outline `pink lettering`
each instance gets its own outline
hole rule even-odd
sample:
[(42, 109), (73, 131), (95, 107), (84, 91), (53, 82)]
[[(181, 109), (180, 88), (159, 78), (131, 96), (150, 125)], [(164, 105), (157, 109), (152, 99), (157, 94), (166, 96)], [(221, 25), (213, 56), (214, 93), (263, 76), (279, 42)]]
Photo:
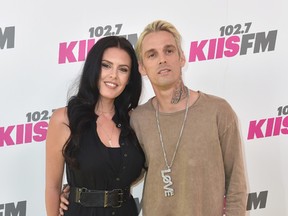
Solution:
[[(87, 40), (73, 41), (68, 44), (67, 42), (60, 43), (59, 48), (59, 54), (58, 63), (61, 64), (66, 63), (66, 59), (69, 63), (73, 62), (84, 61), (86, 58), (87, 54), (93, 46), (95, 43), (95, 38), (94, 38)], [(77, 58), (75, 57), (75, 53), (76, 53), (78, 52)]]
[(282, 123), (285, 128), (281, 129), (281, 133), (284, 134), (288, 134), (288, 116), (286, 116), (283, 120), (283, 122)]
[(219, 38), (218, 41), (216, 56), (217, 60), (218, 58), (222, 58), (223, 56), (224, 46), (225, 42), (225, 38)]
[(5, 146), (3, 145), (10, 146), (17, 144), (25, 144), (33, 142), (33, 141), (38, 142), (44, 141), (46, 138), (47, 131), (48, 127), (48, 122), (44, 121), (39, 121), (41, 122), (23, 124), (8, 126), (7, 128), (3, 127), (0, 127), (0, 147), (1, 147)]
[[(190, 47), (189, 63), (190, 62), (195, 62), (198, 58), (198, 61), (209, 60), (214, 59), (223, 58), (223, 56), (228, 57), (232, 57), (238, 54), (240, 48), (239, 44), (240, 40), (239, 36), (230, 36), (232, 37), (224, 38), (217, 38), (208, 40), (196, 41), (191, 42)], [(208, 47), (205, 46), (208, 45)]]
[(7, 145), (13, 145), (15, 144), (12, 138), (11, 137), (11, 133), (13, 130), (15, 126), (10, 126), (6, 128), (6, 131), (4, 127), (0, 127), (0, 146), (1, 148), (4, 144), (5, 142), (6, 144)]
[(274, 120), (274, 118), (268, 118), (267, 120), (267, 124), (266, 128), (265, 137), (270, 137), (272, 135)]
[(36, 135), (33, 136), (33, 140), (37, 142), (40, 142), (45, 140), (46, 138), (48, 126), (48, 123), (44, 121), (36, 123), (34, 127), (34, 131)]
[(25, 143), (31, 143), (32, 141), (32, 134), (33, 124), (31, 123), (29, 123), (25, 125)]
[(194, 62), (196, 61), (196, 57), (197, 57), (199, 61), (206, 60), (205, 53), (204, 55), (203, 49), (206, 44), (209, 41), (207, 40), (202, 40), (199, 44), (198, 46), (198, 41), (191, 42), (190, 49), (189, 63), (190, 62)]
[(238, 54), (240, 48), (238, 44), (236, 43), (240, 42), (240, 38), (237, 36), (233, 36), (229, 37), (226, 41), (226, 46), (227, 50), (224, 53), (225, 56), (228, 57), (232, 57), (236, 55), (237, 55), (237, 52)]
[(258, 124), (256, 120), (250, 122), (249, 130), (248, 135), (248, 140), (250, 139), (254, 139), (255, 134), (256, 136), (256, 138), (261, 138), (265, 136), (263, 134), (261, 128), (265, 122), (266, 120), (267, 119), (262, 119), (258, 122)]
[(277, 136), (280, 135), (281, 124), (282, 122), (282, 117), (276, 117), (275, 126), (274, 127), (273, 136)]
[(281, 134), (288, 134), (288, 116), (285, 116), (284, 118), (281, 116), (277, 116), (279, 117), (257, 120), (250, 121), (250, 122), (247, 140), (248, 139), (261, 138), (266, 137), (277, 136)]
[(73, 50), (75, 47), (77, 43), (77, 41), (73, 41), (72, 43), (71, 41), (67, 47), (67, 42), (61, 43), (60, 42), (59, 51), (59, 58), (58, 62), (59, 64), (66, 63), (66, 59), (70, 62), (76, 62), (76, 59), (74, 55)]
[(209, 42), (208, 58), (209, 59), (213, 59), (215, 58), (215, 54), (216, 46), (217, 39), (211, 39)]
[(16, 140), (16, 144), (21, 144), (23, 143), (24, 131), (24, 124), (19, 125), (15, 126), (17, 127)]

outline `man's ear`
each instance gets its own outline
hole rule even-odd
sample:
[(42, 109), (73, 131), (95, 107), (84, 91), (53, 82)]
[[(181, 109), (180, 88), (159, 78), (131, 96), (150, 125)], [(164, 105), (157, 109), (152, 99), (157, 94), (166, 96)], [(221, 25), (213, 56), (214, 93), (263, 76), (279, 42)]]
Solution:
[(185, 64), (186, 62), (186, 59), (183, 51), (181, 51), (180, 56), (180, 60), (182, 68)]
[(141, 62), (138, 62), (138, 69), (140, 73), (142, 76), (146, 76), (147, 74), (145, 68)]

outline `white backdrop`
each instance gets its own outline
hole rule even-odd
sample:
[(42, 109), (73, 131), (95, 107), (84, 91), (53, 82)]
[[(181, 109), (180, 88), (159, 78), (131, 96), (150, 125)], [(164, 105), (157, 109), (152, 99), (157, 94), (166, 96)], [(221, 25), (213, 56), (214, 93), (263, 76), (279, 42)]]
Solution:
[[(183, 73), (184, 81), (190, 88), (223, 97), (229, 102), (238, 114), (242, 133), (249, 186), (249, 199), (247, 205), (247, 214), (254, 216), (288, 216), (288, 174), (287, 170), (288, 160), (288, 103), (287, 90), (288, 78), (286, 61), (288, 44), (287, 14), (288, 4), (287, 0), (255, 0), (229, 1), (217, 0), (189, 1), (179, 0), (175, 2), (147, 0), (143, 3), (129, 0), (111, 2), (86, 0), (80, 1), (8, 0), (0, 0), (0, 90), (1, 94), (0, 119), (0, 216), (34, 216), (45, 215), (44, 195), (45, 175), (45, 141), (48, 121), (53, 109), (66, 105), (68, 91), (81, 70), (88, 48), (94, 41), (108, 33), (127, 36), (133, 44), (146, 24), (156, 19), (165, 19), (174, 24), (182, 34), (184, 50), (187, 60)], [(144, 78), (144, 89), (141, 104), (154, 94), (146, 77)], [(136, 200), (141, 201), (142, 183), (133, 190)]]

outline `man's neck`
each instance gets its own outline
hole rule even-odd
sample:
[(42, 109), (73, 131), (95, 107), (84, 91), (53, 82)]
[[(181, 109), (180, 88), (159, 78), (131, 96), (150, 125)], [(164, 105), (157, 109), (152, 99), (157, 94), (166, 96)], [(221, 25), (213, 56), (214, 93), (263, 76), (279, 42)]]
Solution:
[[(155, 92), (155, 96), (152, 101), (152, 103), (155, 109), (157, 109), (159, 105), (159, 112), (166, 113), (171, 113), (183, 110), (185, 109), (187, 101), (187, 97), (189, 97), (189, 101), (188, 105), (189, 107), (193, 104), (195, 103), (199, 96), (199, 93), (196, 91), (191, 90), (187, 88), (186, 93), (187, 91), (186, 95), (181, 98), (178, 102), (179, 103), (172, 103), (171, 100), (171, 92), (169, 95), (169, 92), (165, 91), (166, 92), (160, 91)], [(188, 95), (188, 90), (189, 92), (189, 96)]]
[[(188, 87), (185, 91), (185, 96), (182, 92), (182, 96), (176, 99), (175, 101), (175, 95), (169, 91), (159, 91), (155, 92), (156, 97), (152, 100), (153, 105), (157, 110), (159, 106), (159, 112), (169, 113), (176, 112), (182, 110), (184, 110), (186, 106), (186, 100), (188, 96)], [(173, 98), (174, 96), (174, 100)]]

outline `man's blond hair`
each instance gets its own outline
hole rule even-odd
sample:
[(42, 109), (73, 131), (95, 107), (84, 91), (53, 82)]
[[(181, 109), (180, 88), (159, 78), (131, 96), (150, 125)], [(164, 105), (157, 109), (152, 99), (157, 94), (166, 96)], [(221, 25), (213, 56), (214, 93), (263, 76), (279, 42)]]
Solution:
[(156, 20), (146, 26), (143, 31), (140, 35), (137, 42), (135, 46), (135, 50), (137, 55), (138, 61), (142, 63), (143, 58), (141, 54), (142, 50), (142, 43), (145, 36), (152, 32), (165, 31), (171, 33), (175, 39), (175, 40), (178, 50), (180, 56), (183, 51), (182, 52), (181, 41), (181, 36), (177, 29), (176, 30), (175, 26), (168, 22), (163, 20)]

